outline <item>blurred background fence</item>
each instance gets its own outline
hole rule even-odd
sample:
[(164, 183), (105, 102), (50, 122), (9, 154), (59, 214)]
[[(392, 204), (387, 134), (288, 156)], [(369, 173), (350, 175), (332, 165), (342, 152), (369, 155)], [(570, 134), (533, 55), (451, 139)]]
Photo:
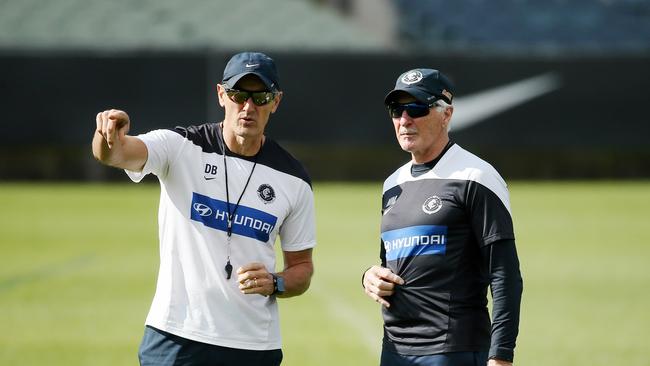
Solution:
[(268, 132), (304, 162), (315, 180), (379, 180), (408, 158), (396, 145), (393, 129), (382, 102), (399, 73), (415, 67), (435, 67), (448, 74), (456, 85), (455, 113), (452, 122), (452, 139), (489, 161), (508, 178), (637, 178), (650, 176), (650, 121), (645, 109), (650, 103), (650, 2), (624, 0), (596, 1), (402, 1), (301, 1), (297, 0), (232, 2), (194, 0), (181, 3), (125, 0), (115, 2), (62, 0), (45, 3), (34, 0), (11, 0), (0, 3), (0, 101), (3, 119), (0, 125), (0, 180), (124, 180), (123, 174), (95, 163), (89, 150), (97, 112), (107, 108), (126, 109), (133, 121), (131, 133), (220, 120), (223, 116), (215, 98), (215, 84), (219, 83), (225, 63), (235, 51), (264, 50), (277, 61), (285, 97), (278, 112), (272, 117)]

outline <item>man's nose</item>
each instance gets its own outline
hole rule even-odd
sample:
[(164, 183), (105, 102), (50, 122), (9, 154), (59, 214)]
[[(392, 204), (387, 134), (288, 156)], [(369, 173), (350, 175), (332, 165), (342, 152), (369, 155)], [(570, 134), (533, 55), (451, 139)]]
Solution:
[(252, 99), (252, 96), (250, 96), (244, 103), (243, 108), (246, 109), (254, 108), (255, 106), (255, 105)]
[(401, 115), (400, 118), (399, 122), (401, 125), (405, 125), (411, 123), (412, 121), (412, 119), (408, 114), (406, 110), (404, 110)]

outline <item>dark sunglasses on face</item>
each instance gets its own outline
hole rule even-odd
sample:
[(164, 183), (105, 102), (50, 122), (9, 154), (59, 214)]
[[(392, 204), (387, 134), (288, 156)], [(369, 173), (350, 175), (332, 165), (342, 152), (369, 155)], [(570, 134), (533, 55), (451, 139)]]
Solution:
[(252, 98), (254, 104), (258, 106), (262, 106), (267, 104), (274, 100), (276, 93), (267, 91), (253, 92), (234, 89), (226, 89), (226, 93), (229, 98), (233, 101), (238, 104), (242, 104), (246, 102), (249, 98)]
[(413, 103), (402, 104), (396, 103), (392, 103), (388, 105), (389, 114), (393, 118), (400, 118), (405, 110), (411, 118), (417, 118), (425, 116), (429, 114), (430, 108), (436, 105), (436, 103), (428, 104), (430, 105), (415, 102)]

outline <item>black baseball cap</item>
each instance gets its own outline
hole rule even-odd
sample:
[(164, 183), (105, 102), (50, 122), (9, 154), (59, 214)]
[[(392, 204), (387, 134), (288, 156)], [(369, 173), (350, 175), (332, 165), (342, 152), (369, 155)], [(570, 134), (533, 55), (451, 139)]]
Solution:
[(454, 87), (447, 77), (439, 71), (434, 69), (418, 68), (406, 72), (400, 75), (397, 79), (394, 89), (386, 95), (384, 102), (386, 106), (393, 101), (395, 97), (404, 92), (409, 94), (415, 98), (421, 103), (430, 104), (437, 100), (441, 99), (451, 105), (454, 94)]
[(226, 65), (224, 70), (222, 82), (227, 88), (233, 88), (238, 81), (243, 77), (250, 74), (256, 75), (266, 86), (270, 92), (280, 90), (279, 86), (277, 70), (274, 61), (268, 56), (259, 52), (243, 52), (233, 55)]

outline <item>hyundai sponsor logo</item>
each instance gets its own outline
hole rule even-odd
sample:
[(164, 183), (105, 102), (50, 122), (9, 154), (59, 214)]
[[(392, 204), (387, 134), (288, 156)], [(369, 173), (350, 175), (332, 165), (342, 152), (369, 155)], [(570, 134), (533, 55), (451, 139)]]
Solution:
[[(277, 217), (266, 212), (250, 207), (240, 205), (232, 219), (232, 234), (244, 236), (264, 242), (268, 242), (275, 227), (277, 222)], [(227, 202), (208, 197), (197, 193), (193, 193), (192, 200), (192, 210), (189, 217), (193, 220), (197, 221), (210, 228), (222, 231), (227, 231), (228, 215)]]
[(210, 216), (212, 213), (212, 209), (209, 207), (201, 203), (197, 203), (199, 202), (193, 204), (193, 207), (196, 212), (200, 214), (199, 215), (204, 217), (206, 216)]
[(446, 253), (447, 235), (447, 227), (435, 225), (422, 225), (418, 226), (414, 226), (383, 232), (381, 236), (386, 253), (386, 260), (395, 260), (400, 258), (424, 255), (443, 255)]

